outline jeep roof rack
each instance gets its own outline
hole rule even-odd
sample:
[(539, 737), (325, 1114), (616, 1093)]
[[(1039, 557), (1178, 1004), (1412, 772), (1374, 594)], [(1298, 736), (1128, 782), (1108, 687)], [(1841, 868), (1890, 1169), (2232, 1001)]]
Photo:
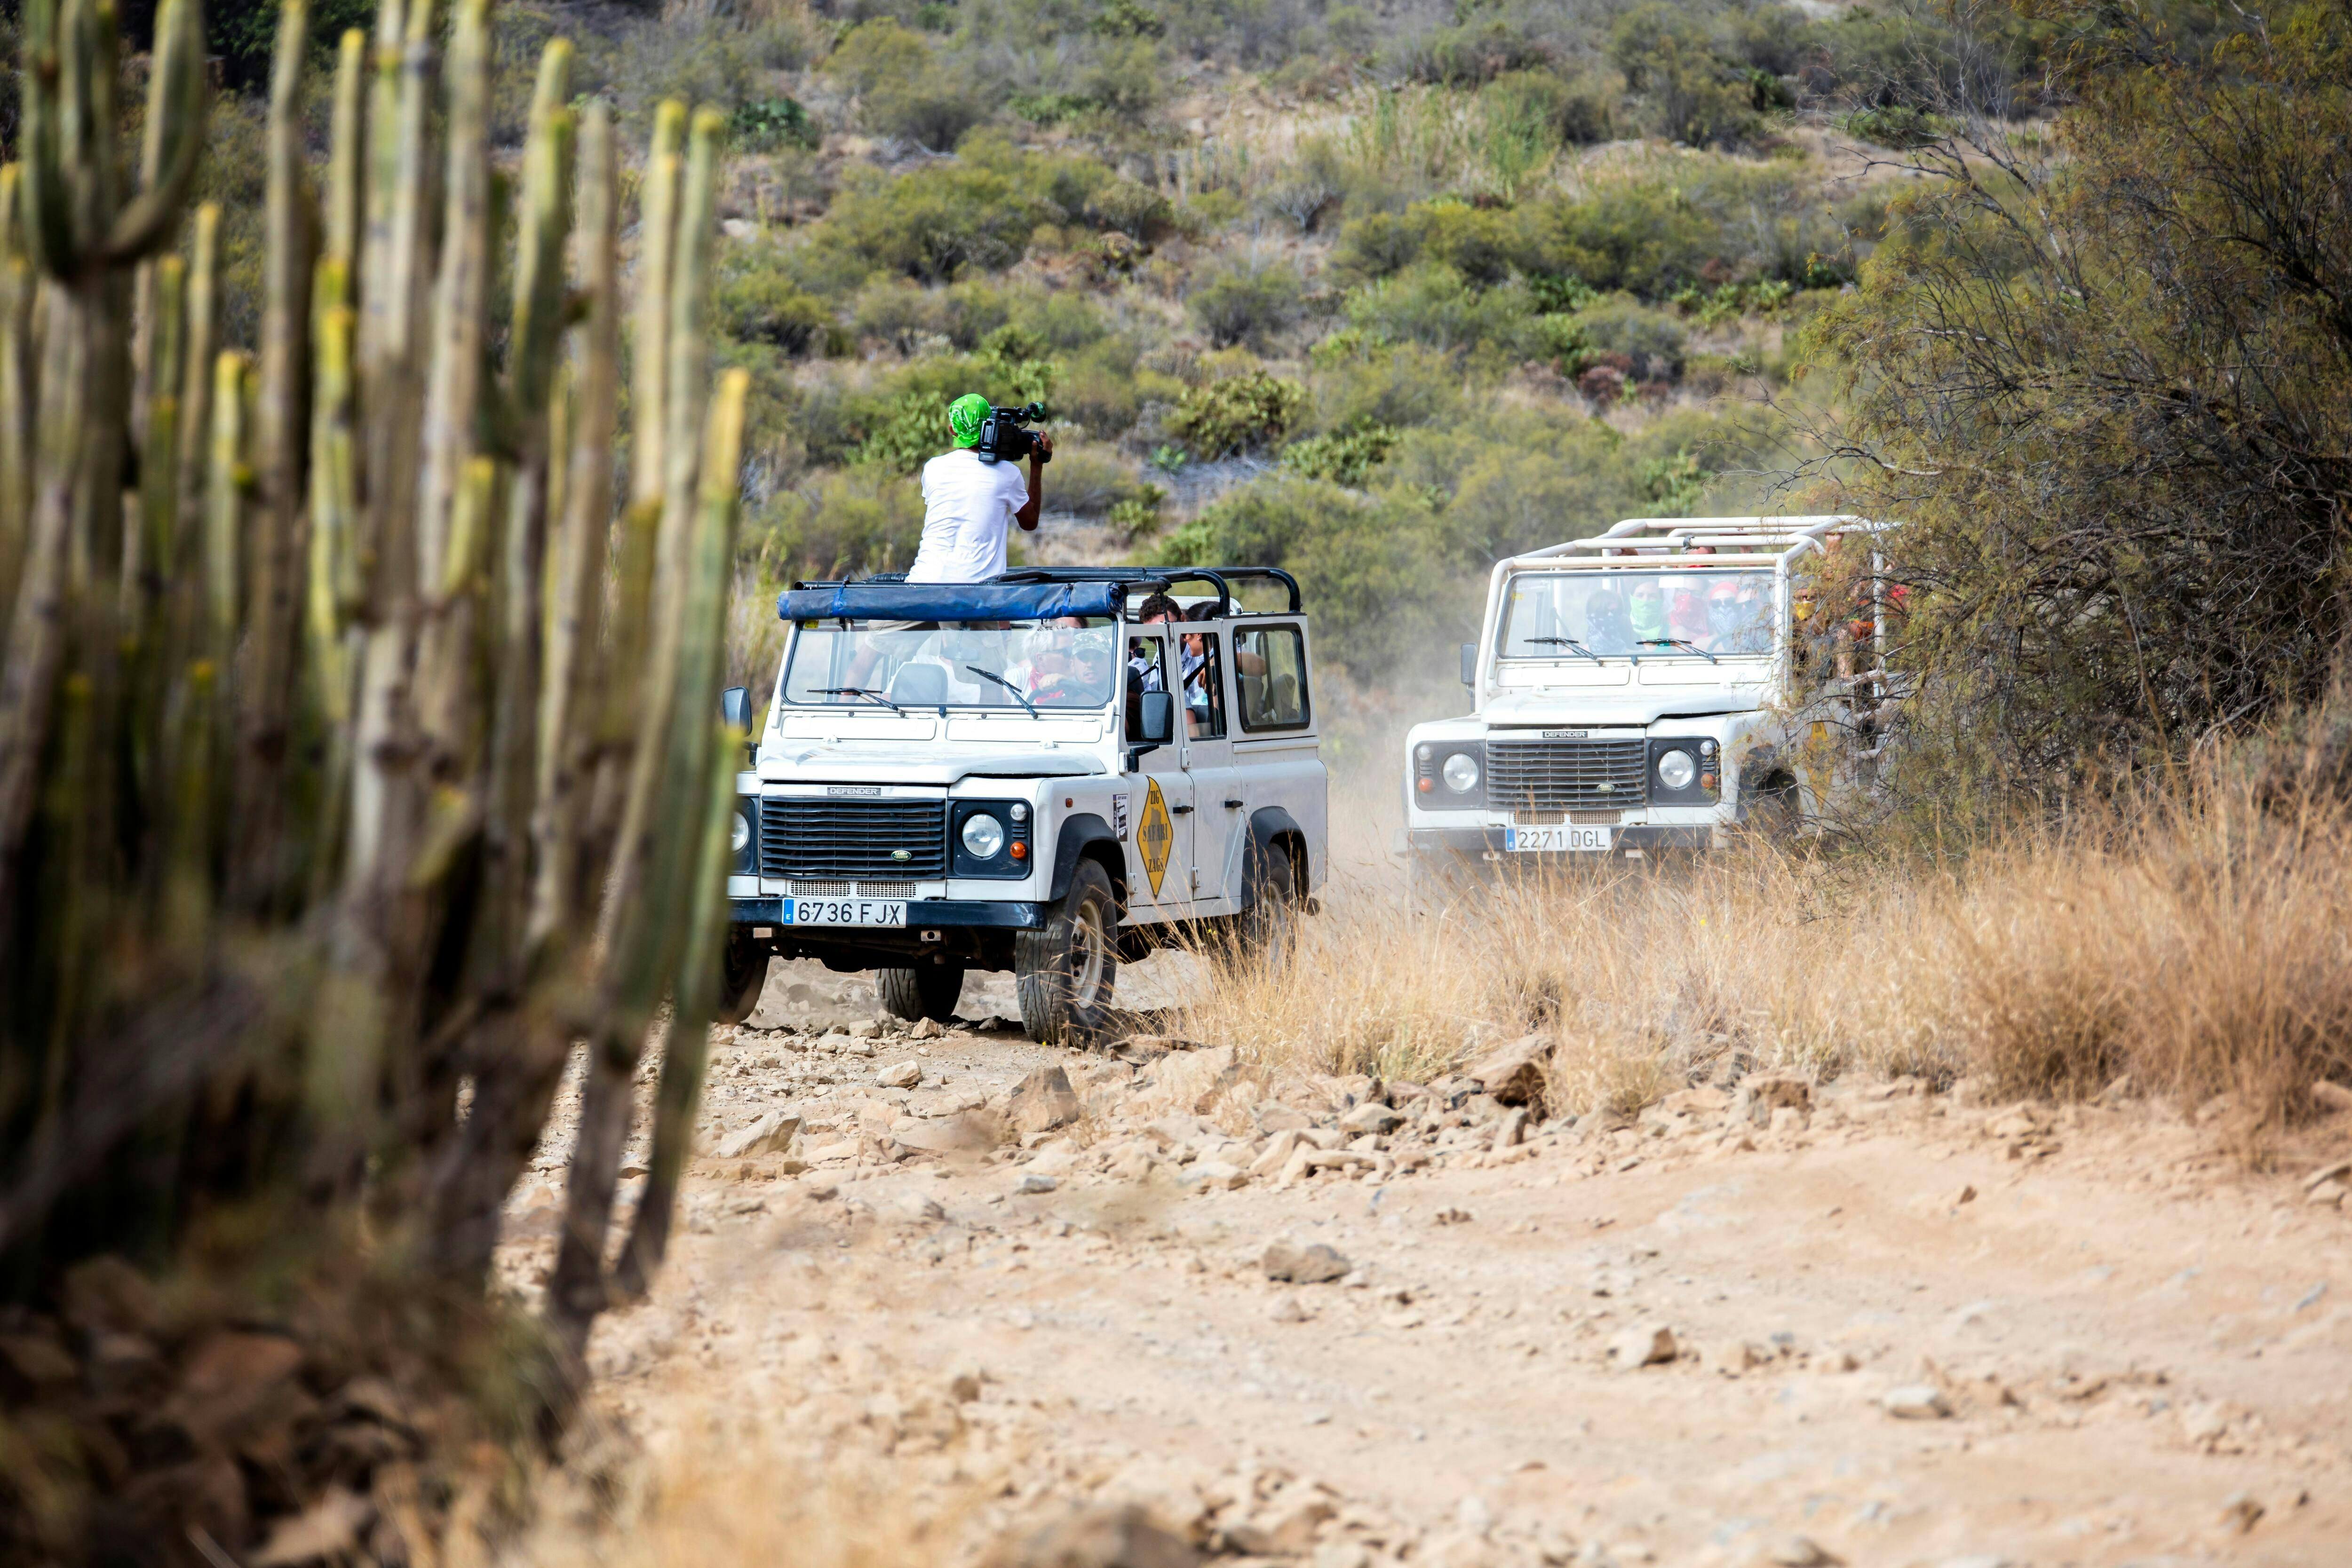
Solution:
[[(1005, 572), (989, 581), (1008, 585), (1058, 583), (1114, 583), (1129, 589), (1146, 588), (1166, 591), (1181, 582), (1205, 582), (1216, 589), (1220, 617), (1235, 612), (1231, 585), (1234, 580), (1265, 580), (1278, 584), (1286, 591), (1287, 613), (1300, 613), (1303, 601), (1299, 585), (1292, 573), (1279, 568), (1261, 567), (1173, 568), (1069, 566), (1022, 568)], [(853, 579), (793, 580), (792, 591), (835, 589), (853, 586), (898, 584), (906, 582), (905, 572), (890, 572)]]
[(1167, 591), (1179, 582), (1206, 582), (1216, 590), (1220, 617), (1235, 612), (1231, 586), (1234, 580), (1274, 581), (1286, 590), (1288, 613), (1298, 613), (1302, 605), (1301, 591), (1294, 576), (1279, 568), (1223, 566), (1214, 568), (1072, 567), (1040, 567), (1012, 570), (996, 580), (1003, 582), (1106, 581)]

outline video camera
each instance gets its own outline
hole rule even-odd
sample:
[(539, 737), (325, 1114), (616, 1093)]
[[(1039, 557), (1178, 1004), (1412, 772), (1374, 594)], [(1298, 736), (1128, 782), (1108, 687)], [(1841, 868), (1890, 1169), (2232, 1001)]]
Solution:
[[(1032, 455), (1039, 436), (1027, 426), (1046, 417), (1046, 408), (1040, 401), (1018, 407), (993, 406), (983, 423), (974, 450), (981, 462), (988, 465), (1004, 461), (1018, 461)], [(1040, 461), (1050, 461), (1050, 453), (1040, 455)]]

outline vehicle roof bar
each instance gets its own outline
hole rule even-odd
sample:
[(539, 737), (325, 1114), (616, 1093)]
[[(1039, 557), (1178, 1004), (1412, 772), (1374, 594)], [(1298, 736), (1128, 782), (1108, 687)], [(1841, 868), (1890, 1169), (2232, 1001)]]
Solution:
[(1043, 567), (1020, 569), (1001, 574), (994, 581), (1012, 583), (1055, 582), (1101, 582), (1119, 584), (1131, 590), (1139, 584), (1163, 590), (1181, 581), (1203, 581), (1213, 586), (1217, 593), (1221, 617), (1229, 612), (1232, 601), (1230, 587), (1219, 570), (1200, 568)]

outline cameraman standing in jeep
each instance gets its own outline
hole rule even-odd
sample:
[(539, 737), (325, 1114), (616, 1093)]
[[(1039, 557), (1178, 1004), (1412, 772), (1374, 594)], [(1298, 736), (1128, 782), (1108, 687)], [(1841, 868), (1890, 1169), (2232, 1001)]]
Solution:
[(1042, 497), (1042, 467), (1052, 456), (1051, 438), (1041, 433), (1028, 435), (1029, 471), (1025, 485), (1016, 462), (998, 460), (992, 442), (983, 455), (983, 434), (1002, 423), (985, 397), (969, 393), (956, 399), (947, 411), (954, 448), (927, 462), (921, 473), (926, 512), (919, 551), (905, 580), (913, 583), (961, 583), (983, 581), (1001, 575), (1006, 570), (1008, 521), (1017, 522), (1024, 533), (1037, 528)]

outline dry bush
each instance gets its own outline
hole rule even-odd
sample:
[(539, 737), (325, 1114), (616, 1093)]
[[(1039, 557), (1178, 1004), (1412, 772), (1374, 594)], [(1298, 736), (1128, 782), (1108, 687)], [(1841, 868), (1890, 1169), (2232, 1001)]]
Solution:
[(1570, 1109), (1626, 1111), (1724, 1066), (1982, 1079), (1995, 1094), (2081, 1098), (2127, 1074), (2133, 1087), (2197, 1104), (2224, 1094), (2247, 1152), (2305, 1110), (2312, 1081), (2352, 1075), (2352, 818), (2323, 797), (2268, 810), (2216, 775), (2197, 787), (2098, 818), (2021, 835), (1948, 868), (1923, 857), (1782, 858), (1761, 849), (1648, 870), (1612, 866), (1464, 889), (1415, 917), (1394, 891), (1350, 889), (1303, 927), (1288, 966), (1219, 962), (1184, 1026), (1202, 1039), (1232, 1040), (1271, 1071), (1365, 1072), (1417, 1080), (1457, 1064), (1481, 1043), (1539, 1029), (1553, 1033), (1556, 1094)]

